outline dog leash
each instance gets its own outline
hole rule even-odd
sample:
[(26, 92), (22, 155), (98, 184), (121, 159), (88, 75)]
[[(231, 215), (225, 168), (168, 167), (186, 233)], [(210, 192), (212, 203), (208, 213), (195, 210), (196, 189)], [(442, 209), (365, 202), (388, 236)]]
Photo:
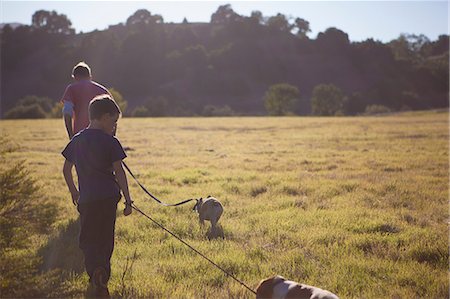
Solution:
[(176, 235), (153, 219), (142, 211), (133, 203), (131, 205), (132, 208), (150, 220), (159, 227), (177, 239), (192, 250), (212, 264), (227, 275), (232, 278), (254, 294), (255, 296), (256, 294), (257, 293), (243, 282), (230, 273), (225, 270), (203, 254)]
[(178, 203), (174, 204), (168, 204), (163, 202), (150, 193), (138, 180), (123, 160), (122, 163), (126, 169), (132, 177), (141, 188), (144, 192), (157, 202), (162, 205), (165, 206), (177, 206), (182, 205), (191, 201), (195, 199), (187, 199)]

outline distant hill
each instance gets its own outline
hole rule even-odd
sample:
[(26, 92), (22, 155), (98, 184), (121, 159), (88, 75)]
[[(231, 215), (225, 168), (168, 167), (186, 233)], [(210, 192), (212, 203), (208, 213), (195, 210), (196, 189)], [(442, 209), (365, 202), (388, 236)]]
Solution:
[(15, 22), (13, 23), (0, 23), (0, 30), (2, 30), (4, 26), (8, 25), (12, 28), (15, 29), (20, 26), (21, 26), (25, 25), (20, 23)]
[(449, 37), (445, 34), (433, 42), (423, 36), (405, 35), (388, 43), (382, 43), (371, 39), (361, 42), (350, 42), (346, 33), (336, 28), (329, 28), (314, 39), (307, 38), (307, 29), (295, 26), (279, 15), (265, 19), (258, 16), (243, 17), (228, 11), (220, 13), (220, 8), (209, 23), (163, 23), (162, 17), (141, 11), (130, 17), (125, 24), (112, 25), (106, 30), (74, 35), (70, 28), (21, 26), (2, 34), (1, 97), (3, 112), (14, 106), (19, 99), (27, 95), (46, 96), (58, 101), (70, 80), (71, 68), (79, 61), (85, 61), (92, 67), (94, 79), (108, 87), (115, 87), (128, 102), (129, 111), (143, 105), (154, 115), (187, 115), (200, 114), (209, 109), (247, 115), (266, 114), (263, 98), (269, 87), (277, 83), (287, 83), (300, 89), (300, 97), (294, 109), (297, 114), (311, 114), (311, 100), (314, 88), (320, 84), (334, 84), (345, 94), (345, 114), (361, 113), (369, 105), (384, 105), (393, 111), (425, 109), (448, 107), (449, 80), (448, 75)]

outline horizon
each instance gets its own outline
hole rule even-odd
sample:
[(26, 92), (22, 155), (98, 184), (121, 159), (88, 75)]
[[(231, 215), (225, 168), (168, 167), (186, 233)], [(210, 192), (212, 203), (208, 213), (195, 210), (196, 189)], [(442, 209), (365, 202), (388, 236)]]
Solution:
[[(423, 34), (431, 40), (435, 40), (442, 34), (449, 34), (448, 19), (448, 1), (395, 1), (391, 2), (377, 1), (285, 1), (278, 2), (268, 1), (228, 1), (224, 2), (212, 1), (142, 1), (134, 2), (112, 1), (72, 1), (68, 2), (60, 1), (1, 1), (0, 23), (18, 23), (30, 26), (33, 13), (41, 9), (55, 11), (68, 17), (77, 33), (85, 33), (97, 30), (104, 30), (111, 26), (122, 23), (138, 9), (146, 9), (153, 14), (160, 14), (163, 18), (165, 23), (181, 23), (185, 17), (190, 23), (210, 23), (210, 18), (220, 5), (231, 4), (232, 9), (237, 13), (244, 16), (249, 16), (251, 11), (258, 10), (266, 17), (281, 13), (293, 18), (300, 17), (310, 22), (311, 32), (307, 35), (314, 40), (319, 32), (324, 32), (327, 28), (334, 27), (343, 31), (349, 35), (349, 39), (353, 42), (371, 39), (387, 42), (397, 38), (402, 34)], [(183, 5), (182, 9), (172, 9), (179, 6)], [(100, 10), (102, 17), (98, 18)]]

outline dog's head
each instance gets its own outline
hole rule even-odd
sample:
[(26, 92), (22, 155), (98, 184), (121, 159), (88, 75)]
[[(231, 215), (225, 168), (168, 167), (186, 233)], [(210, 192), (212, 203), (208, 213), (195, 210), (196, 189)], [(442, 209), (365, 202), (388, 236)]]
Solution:
[(203, 198), (199, 198), (201, 199), (195, 199), (196, 201), (196, 203), (193, 208), (193, 211), (197, 211), (197, 213), (200, 209), (203, 203)]

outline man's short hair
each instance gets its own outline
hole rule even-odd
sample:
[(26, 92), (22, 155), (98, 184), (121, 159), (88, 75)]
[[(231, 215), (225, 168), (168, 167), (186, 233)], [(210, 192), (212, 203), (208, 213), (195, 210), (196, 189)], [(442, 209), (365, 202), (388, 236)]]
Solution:
[(93, 119), (99, 120), (103, 115), (108, 114), (112, 115), (117, 114), (121, 114), (120, 108), (118, 106), (111, 96), (107, 94), (103, 94), (95, 97), (90, 101), (89, 106), (89, 116), (90, 120), (95, 120)]
[(76, 65), (74, 67), (72, 71), (72, 77), (77, 78), (75, 77), (82, 78), (87, 78), (91, 77), (91, 70), (89, 66), (83, 61), (81, 62), (80, 62)]

